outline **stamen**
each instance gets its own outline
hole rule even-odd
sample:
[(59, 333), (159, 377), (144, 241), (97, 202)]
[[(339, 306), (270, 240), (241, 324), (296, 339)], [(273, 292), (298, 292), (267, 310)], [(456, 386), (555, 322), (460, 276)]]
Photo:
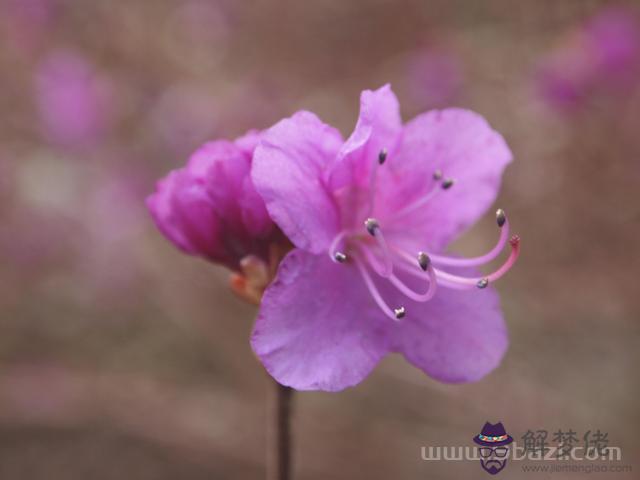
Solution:
[(447, 190), (453, 186), (456, 180), (449, 178), (445, 180), (444, 180), (441, 185), (443, 190)]
[(346, 255), (342, 252), (338, 251), (338, 246), (345, 236), (351, 233), (349, 230), (343, 230), (337, 234), (332, 241), (328, 251), (329, 256), (332, 261), (336, 261), (342, 263), (342, 261), (337, 257), (344, 255), (346, 261)]
[(514, 264), (519, 256), (520, 246), (520, 236), (514, 235), (509, 241), (512, 250), (504, 264), (495, 271), (485, 277), (477, 278), (471, 278), (455, 275), (435, 269), (436, 274), (438, 281), (442, 280), (446, 281), (445, 285), (450, 282), (456, 284), (469, 288), (477, 287), (484, 288), (490, 283), (494, 282), (503, 276)]
[(434, 173), (432, 178), (436, 185), (424, 196), (418, 199), (412, 204), (404, 208), (399, 212), (396, 215), (394, 219), (398, 219), (403, 217), (410, 213), (411, 213), (425, 205), (439, 193), (441, 189), (437, 187), (440, 183), (442, 190), (446, 190), (453, 184), (453, 180), (449, 179), (451, 183), (448, 187), (444, 188), (444, 181), (441, 185), (440, 181), (442, 178), (442, 173), (440, 170), (436, 170)]
[(418, 257), (418, 261), (420, 268), (424, 271), (426, 271), (429, 266), (431, 262), (431, 261), (428, 255), (424, 252), (419, 252)]
[(364, 223), (366, 228), (370, 235), (375, 236), (375, 233), (378, 228), (379, 230), (379, 223), (373, 218), (368, 218)]
[[(408, 286), (394, 274), (388, 276), (389, 281), (403, 294), (413, 300), (419, 302), (425, 302), (431, 299), (435, 295), (437, 287), (437, 280), (435, 272), (432, 266), (428, 264), (428, 274), (427, 278), (422, 272), (418, 277), (422, 280), (428, 279), (429, 283), (429, 287), (425, 293), (421, 293), (417, 292)], [(384, 276), (381, 270), (381, 266), (378, 260), (372, 252), (366, 248), (360, 247), (360, 250), (366, 258), (374, 271), (380, 275)]]
[[(396, 312), (399, 308), (393, 310), (389, 307), (381, 296), (366, 268), (362, 262), (355, 256), (355, 263), (371, 295), (378, 307), (382, 310), (385, 315), (394, 321), (398, 321), (400, 317), (397, 316)], [(404, 313), (404, 308), (400, 306), (403, 310)]]
[(385, 163), (388, 154), (387, 150), (383, 148), (379, 153), (377, 158), (377, 162), (374, 162), (371, 168), (369, 183), (369, 204), (368, 215), (372, 215), (374, 211), (375, 207), (377, 181), (378, 167)]
[(345, 254), (341, 252), (336, 252), (334, 256), (334, 258), (337, 262), (342, 263), (346, 262), (347, 258), (346, 254)]
[(440, 265), (447, 266), (465, 267), (483, 265), (495, 259), (504, 248), (509, 238), (509, 233), (510, 229), (508, 219), (505, 212), (500, 208), (496, 213), (496, 220), (498, 225), (501, 229), (499, 238), (497, 243), (490, 251), (483, 255), (477, 257), (467, 258), (457, 258), (432, 254), (430, 255), (433, 262)]
[(370, 235), (371, 235), (375, 238), (382, 253), (385, 264), (385, 269), (380, 275), (384, 277), (389, 277), (393, 272), (393, 265), (390, 252), (377, 220), (369, 217), (365, 222), (365, 226)]
[[(456, 275), (437, 269), (432, 269), (434, 270), (438, 285), (455, 289), (470, 289), (475, 287), (484, 288), (490, 283), (494, 282), (503, 276), (514, 264), (519, 256), (520, 244), (520, 236), (514, 235), (509, 241), (511, 248), (511, 253), (503, 265), (489, 275), (481, 277), (464, 277)], [(396, 267), (416, 277), (422, 278), (422, 274), (416, 271), (413, 256), (396, 247), (391, 249), (405, 261), (394, 264)], [(435, 255), (431, 257), (435, 263)], [(484, 280), (488, 283), (482, 286)], [(470, 266), (457, 264), (457, 266)]]
[(378, 162), (381, 166), (385, 162), (388, 154), (387, 150), (383, 148), (380, 152), (378, 158)]

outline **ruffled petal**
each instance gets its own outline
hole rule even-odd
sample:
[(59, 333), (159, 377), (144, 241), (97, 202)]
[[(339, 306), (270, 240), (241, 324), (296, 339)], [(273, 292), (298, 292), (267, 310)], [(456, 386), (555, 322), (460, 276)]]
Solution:
[(391, 322), (382, 315), (373, 302), (353, 266), (335, 264), (325, 255), (313, 255), (301, 250), (294, 250), (282, 261), (276, 278), (264, 295), (251, 340), (252, 348), (267, 370), (279, 383), (301, 390), (314, 390), (337, 391), (357, 384), (365, 378), (388, 351), (388, 330)]
[(360, 102), (360, 113), (355, 129), (342, 148), (328, 175), (330, 187), (339, 202), (342, 216), (341, 220), (343, 227), (352, 227), (356, 221), (361, 221), (370, 199), (368, 193), (371, 170), (376, 164), (381, 150), (385, 149), (392, 158), (395, 154), (396, 148), (401, 139), (402, 125), (398, 100), (388, 84), (374, 91), (366, 90), (362, 92)]
[(203, 185), (195, 181), (187, 171), (180, 169), (172, 172), (163, 179), (159, 181), (155, 192), (146, 199), (147, 206), (157, 227), (169, 240), (186, 253), (203, 256), (212, 260), (229, 263), (230, 259), (226, 253), (222, 241), (220, 220), (213, 210), (210, 199)]
[(395, 160), (388, 163), (389, 175), (397, 180), (386, 182), (393, 188), (383, 188), (381, 192), (381, 203), (385, 205), (390, 216), (428, 193), (435, 186), (432, 179), (434, 171), (440, 170), (446, 178), (454, 178), (455, 185), (445, 192), (441, 192), (424, 206), (402, 221), (402, 229), (421, 243), (410, 248), (429, 248), (433, 251), (441, 250), (482, 216), (495, 200), (500, 186), (503, 170), (512, 159), (511, 152), (501, 135), (490, 127), (484, 118), (473, 112), (461, 109), (447, 109), (440, 111), (434, 111), (418, 116), (405, 126), (402, 143)]
[(324, 169), (334, 159), (343, 140), (339, 132), (323, 123), (314, 114), (302, 111), (287, 119), (282, 120), (266, 132), (254, 154), (252, 169), (252, 179), (257, 191), (264, 200), (270, 216), (297, 247), (315, 253), (326, 250), (338, 230), (338, 214), (334, 201), (325, 187), (322, 177)]
[[(268, 238), (276, 230), (262, 199), (255, 190), (250, 178), (251, 152), (242, 148), (235, 143), (223, 140), (206, 143), (191, 156), (186, 167), (172, 172), (158, 184), (156, 192), (148, 198), (147, 204), (158, 227), (174, 244), (187, 253), (203, 256), (213, 261), (222, 263), (233, 269), (239, 269), (239, 260), (250, 254), (266, 257), (268, 250)], [(243, 137), (247, 150), (255, 142), (255, 133)]]
[(238, 200), (242, 195), (244, 180), (249, 177), (250, 167), (250, 157), (232, 142), (224, 140), (207, 142), (191, 156), (186, 167), (193, 177), (205, 186), (210, 197), (212, 207), (220, 218), (225, 220), (227, 230), (231, 233), (237, 234), (245, 230), (242, 221), (240, 204)]

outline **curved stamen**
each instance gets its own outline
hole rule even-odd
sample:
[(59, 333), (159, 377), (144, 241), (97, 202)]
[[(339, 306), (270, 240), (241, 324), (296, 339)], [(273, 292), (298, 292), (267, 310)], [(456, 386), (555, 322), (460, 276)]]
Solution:
[(341, 252), (336, 252), (333, 258), (334, 258), (335, 261), (339, 263), (345, 263), (347, 260), (347, 255)]
[(466, 288), (471, 288), (475, 287), (483, 289), (491, 283), (499, 279), (513, 266), (519, 256), (520, 246), (520, 237), (514, 235), (509, 241), (511, 248), (511, 252), (504, 264), (495, 271), (488, 275), (481, 277), (464, 277), (452, 274), (436, 269), (435, 270), (438, 280), (442, 279), (452, 283), (457, 284)]
[(400, 307), (393, 310), (388, 306), (380, 294), (371, 277), (367, 271), (363, 262), (356, 257), (355, 256), (354, 261), (372, 297), (377, 305), (383, 312), (386, 316), (397, 322), (401, 318), (406, 314), (404, 307)]
[(442, 178), (442, 172), (437, 169), (434, 173), (432, 178), (435, 184), (431, 190), (424, 196), (419, 198), (413, 203), (407, 206), (398, 212), (394, 218), (394, 219), (401, 218), (415, 211), (425, 205), (437, 195), (442, 190), (448, 190), (454, 183), (454, 179), (447, 179), (441, 182)]
[(387, 278), (393, 274), (393, 264), (390, 251), (378, 222), (372, 218), (368, 218), (365, 222), (365, 226), (370, 235), (371, 235), (375, 238), (382, 253), (385, 264), (385, 269), (380, 275)]
[[(437, 288), (437, 280), (435, 272), (430, 263), (427, 267), (426, 273), (421, 273), (418, 277), (422, 280), (429, 280), (429, 285), (427, 291), (423, 293), (417, 292), (408, 286), (394, 274), (392, 274), (386, 277), (401, 293), (413, 300), (419, 302), (425, 302), (431, 299), (435, 295)], [(373, 253), (368, 248), (360, 247), (359, 249), (371, 266), (373, 270), (381, 276), (385, 277), (381, 271), (383, 267)]]
[(441, 265), (461, 267), (477, 266), (485, 264), (495, 259), (504, 248), (509, 237), (509, 233), (510, 229), (508, 220), (503, 210), (499, 209), (496, 213), (496, 222), (501, 230), (499, 239), (495, 246), (490, 251), (483, 255), (477, 257), (467, 258), (458, 258), (431, 254), (430, 257), (436, 263)]
[(383, 148), (379, 153), (376, 161), (372, 164), (369, 182), (369, 207), (367, 215), (372, 215), (375, 208), (375, 204), (377, 183), (377, 174), (379, 166), (383, 165), (387, 158), (388, 154), (387, 150)]
[(447, 178), (449, 179), (445, 179), (442, 183), (442, 188), (443, 190), (447, 190), (453, 186), (455, 182), (455, 180), (451, 178)]
[(342, 251), (338, 251), (338, 246), (341, 241), (351, 232), (345, 229), (338, 233), (334, 238), (328, 250), (328, 254), (332, 261), (339, 263), (343, 263), (347, 258), (346, 254)]
[[(480, 277), (464, 277), (446, 272), (438, 269), (434, 269), (436, 275), (437, 281), (440, 286), (457, 289), (485, 288), (490, 282), (494, 282), (500, 278), (511, 268), (518, 258), (520, 249), (520, 236), (514, 235), (509, 241), (511, 248), (511, 252), (504, 264), (495, 271), (488, 275)], [(412, 255), (392, 245), (391, 249), (405, 261), (394, 264), (400, 269), (417, 277), (423, 277), (413, 267), (414, 259)]]

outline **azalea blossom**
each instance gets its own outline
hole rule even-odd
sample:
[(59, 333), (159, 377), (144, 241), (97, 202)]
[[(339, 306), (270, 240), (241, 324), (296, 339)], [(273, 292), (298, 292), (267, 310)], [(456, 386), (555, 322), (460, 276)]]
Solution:
[[(513, 157), (502, 136), (492, 129), (480, 115), (461, 108), (427, 112), (402, 125), (398, 102), (389, 86), (362, 92), (359, 118), (353, 134), (345, 141), (339, 132), (308, 111), (300, 111), (266, 131), (254, 154), (251, 176), (257, 192), (264, 200), (269, 215), (296, 247), (281, 261), (276, 278), (264, 293), (251, 340), (252, 347), (268, 371), (279, 383), (301, 390), (337, 391), (361, 382), (387, 353), (397, 352), (436, 380), (454, 383), (478, 380), (499, 365), (509, 342), (494, 283), (514, 264), (519, 252), (519, 237), (510, 237), (507, 215), (500, 209), (495, 216), (500, 235), (495, 247), (484, 255), (467, 259), (443, 254), (447, 245), (481, 217), (496, 199), (503, 170)], [(495, 259), (506, 247), (511, 251), (506, 261), (492, 273), (481, 273), (477, 268)]]
[(264, 289), (273, 277), (279, 260), (289, 248), (289, 243), (269, 217), (262, 199), (256, 192), (251, 180), (250, 171), (253, 152), (260, 137), (259, 132), (250, 132), (234, 141), (219, 140), (206, 143), (193, 154), (185, 167), (171, 172), (157, 184), (156, 192), (148, 197), (147, 205), (159, 230), (182, 251), (224, 265), (235, 272), (231, 279), (231, 285), (234, 291), (251, 302), (258, 303)]

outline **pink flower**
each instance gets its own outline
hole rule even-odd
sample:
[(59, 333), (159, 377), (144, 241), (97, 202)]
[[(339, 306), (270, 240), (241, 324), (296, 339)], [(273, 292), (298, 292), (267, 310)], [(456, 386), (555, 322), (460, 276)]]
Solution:
[(498, 211), (497, 222), (502, 234), (495, 248), (481, 257), (466, 259), (442, 255), (443, 248), (485, 213), (497, 196), (503, 170), (513, 157), (503, 138), (476, 113), (458, 108), (424, 113), (403, 126), (396, 97), (388, 86), (362, 93), (360, 117), (353, 133), (345, 142), (339, 132), (308, 112), (301, 111), (268, 129), (253, 156), (252, 177), (256, 190), (264, 200), (270, 216), (296, 247), (282, 260), (276, 277), (264, 294), (250, 344), (270, 374), (279, 382), (297, 389), (337, 391), (361, 382), (387, 353), (396, 352), (437, 380), (454, 383), (478, 380), (499, 364), (509, 342), (497, 295), (490, 285), (508, 270), (519, 253), (519, 238), (511, 238), (511, 254), (504, 265), (489, 275), (480, 274), (476, 268), (496, 258), (509, 239), (509, 225), (503, 211)]
[(91, 65), (80, 55), (66, 51), (57, 51), (47, 57), (39, 66), (36, 78), (36, 97), (41, 122), (46, 135), (54, 142), (70, 147), (79, 147), (92, 145), (99, 140), (104, 132), (111, 112), (109, 107), (111, 98), (110, 88), (96, 73)]
[(250, 177), (250, 171), (253, 152), (260, 136), (258, 132), (251, 132), (233, 142), (222, 140), (206, 143), (192, 155), (185, 167), (171, 172), (157, 184), (156, 192), (148, 197), (147, 205), (158, 228), (167, 238), (183, 251), (226, 266), (238, 274), (232, 277), (232, 286), (236, 292), (250, 301), (258, 303), (264, 289), (271, 279), (276, 266), (288, 244), (267, 213), (263, 200), (256, 192)]

